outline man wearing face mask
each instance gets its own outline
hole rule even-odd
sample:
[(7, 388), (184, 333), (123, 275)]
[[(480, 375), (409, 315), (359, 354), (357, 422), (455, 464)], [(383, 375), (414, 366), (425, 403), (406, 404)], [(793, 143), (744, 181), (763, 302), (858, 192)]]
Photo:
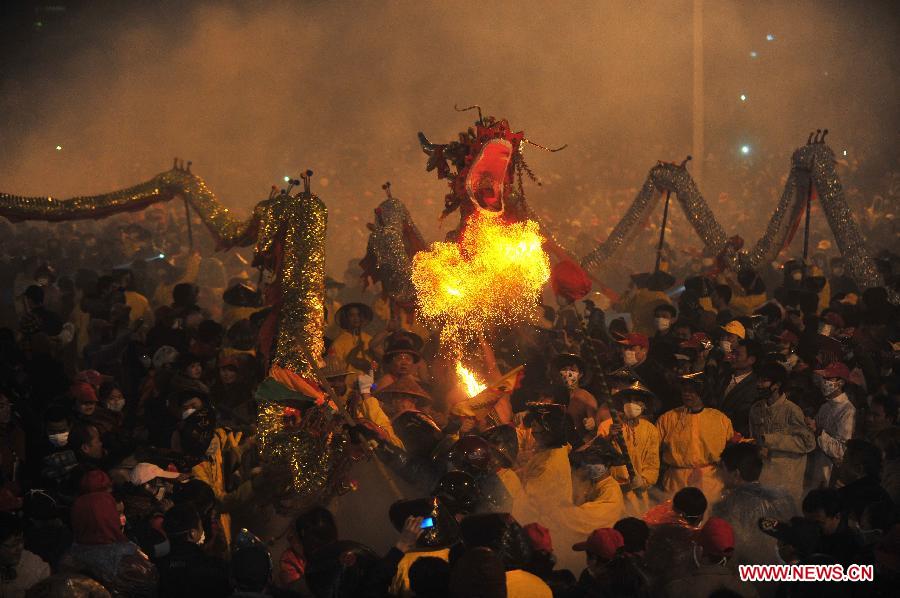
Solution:
[(844, 386), (849, 381), (850, 371), (844, 363), (837, 361), (830, 364), (825, 368), (815, 371), (820, 389), (825, 400), (812, 423), (812, 429), (817, 437), (817, 448), (813, 453), (807, 473), (809, 488), (818, 488), (823, 484), (828, 485), (834, 466), (842, 461), (847, 441), (853, 436), (856, 416), (855, 408), (844, 391)]
[(77, 460), (73, 452), (67, 448), (70, 428), (69, 410), (64, 405), (54, 404), (49, 407), (44, 417), (45, 440), (37, 446), (29, 450), (26, 462), (25, 472), (27, 479), (38, 482), (34, 485), (44, 488), (55, 488), (66, 481), (77, 465)]
[(661, 412), (677, 406), (679, 394), (668, 382), (665, 370), (653, 356), (649, 356), (650, 343), (648, 338), (644, 335), (639, 333), (629, 333), (622, 336), (618, 343), (622, 352), (623, 362), (627, 370), (655, 395), (661, 405)]
[(802, 497), (803, 478), (806, 467), (807, 456), (816, 446), (815, 436), (806, 425), (802, 410), (796, 404), (789, 400), (783, 390), (788, 378), (786, 370), (778, 363), (771, 362), (763, 365), (758, 371), (757, 384), (758, 400), (751, 408), (749, 416), (751, 437), (755, 439), (764, 462), (760, 482), (765, 486), (780, 487), (787, 491), (798, 504)]
[(648, 493), (649, 487), (656, 483), (659, 475), (659, 433), (656, 427), (643, 417), (649, 403), (652, 403), (652, 393), (637, 381), (629, 387), (614, 394), (615, 402), (622, 405), (623, 422), (610, 427), (609, 434), (615, 436), (620, 432), (625, 443), (635, 474), (633, 479), (629, 480), (627, 468), (617, 467), (613, 469), (613, 475), (623, 486), (626, 508), (629, 513), (642, 514), (650, 508)]
[(569, 416), (575, 424), (576, 438), (586, 440), (595, 435), (597, 430), (597, 413), (598, 403), (593, 395), (579, 386), (583, 375), (586, 370), (584, 361), (577, 354), (565, 353), (557, 356), (553, 361), (554, 369), (559, 372), (568, 392), (569, 400), (566, 411)]
[(674, 306), (667, 304), (657, 306), (654, 310), (654, 322), (655, 338), (665, 337), (669, 335), (677, 314), (677, 311)]

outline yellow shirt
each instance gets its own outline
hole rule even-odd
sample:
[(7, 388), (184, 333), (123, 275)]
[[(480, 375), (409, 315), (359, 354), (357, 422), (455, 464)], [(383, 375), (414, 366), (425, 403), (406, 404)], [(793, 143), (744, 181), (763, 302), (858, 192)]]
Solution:
[[(660, 465), (659, 456), (659, 449), (660, 441), (658, 429), (648, 421), (641, 418), (634, 427), (630, 425), (623, 425), (622, 435), (626, 445), (635, 472), (645, 479), (649, 485), (655, 484), (658, 478)], [(620, 482), (628, 482), (627, 468), (623, 466), (612, 468), (613, 476)], [(598, 437), (608, 437), (610, 427), (601, 425), (598, 429)]]
[(662, 459), (667, 465), (684, 468), (703, 466), (716, 463), (727, 443), (733, 436), (732, 422), (723, 412), (708, 407), (697, 413), (690, 413), (686, 407), (682, 406), (662, 414), (657, 422), (661, 446)]
[(672, 305), (671, 301), (666, 293), (647, 289), (637, 289), (621, 301), (618, 307), (620, 311), (627, 312), (631, 314), (634, 331), (650, 336), (655, 333), (653, 312), (659, 305)]
[(717, 501), (722, 489), (722, 484), (716, 473), (715, 463), (719, 460), (721, 453), (734, 433), (731, 421), (724, 413), (712, 408), (704, 408), (700, 413), (692, 414), (683, 406), (664, 413), (657, 422), (661, 444), (661, 455), (664, 462), (671, 467), (666, 470), (662, 483), (663, 488), (668, 492), (675, 492), (687, 486), (694, 486), (700, 488), (710, 503)]
[[(372, 338), (369, 334), (362, 332), (357, 336), (342, 330), (340, 334), (334, 340), (329, 350), (331, 352), (341, 360), (342, 364), (351, 371), (363, 373), (363, 370), (352, 366), (348, 361), (352, 353), (354, 360), (367, 359), (366, 354), (369, 349), (369, 345)], [(356, 349), (362, 340), (362, 353)]]
[(734, 295), (729, 303), (729, 307), (736, 316), (749, 316), (765, 302), (767, 298), (765, 293), (752, 295)]
[(611, 475), (595, 483), (591, 493), (595, 497), (580, 505), (571, 504), (557, 512), (558, 524), (562, 526), (579, 537), (584, 538), (596, 529), (613, 526), (624, 514), (625, 507), (623, 495), (619, 484)]
[(530, 573), (520, 569), (508, 571), (505, 574), (508, 598), (552, 598), (552, 592), (549, 586), (540, 578)]
[(390, 595), (408, 598), (413, 595), (410, 589), (409, 570), (413, 563), (420, 558), (428, 557), (437, 558), (445, 561), (449, 561), (450, 548), (431, 551), (411, 551), (404, 554), (399, 563), (390, 588)]
[(573, 487), (570, 464), (568, 457), (570, 446), (537, 451), (526, 466), (522, 480), (527, 493), (538, 512), (543, 517), (549, 517), (558, 509), (567, 505), (572, 505)]
[(537, 512), (534, 508), (528, 495), (521, 481), (513, 469), (503, 468), (495, 472), (512, 499), (512, 504), (511, 513), (514, 518), (523, 525), (529, 523), (538, 521), (539, 517)]
[(366, 395), (362, 400), (360, 404), (360, 409), (362, 417), (372, 422), (382, 428), (386, 433), (388, 441), (401, 449), (405, 448), (403, 442), (397, 437), (390, 420), (381, 407), (380, 402), (374, 397), (370, 395)]
[(139, 293), (131, 291), (125, 291), (124, 295), (126, 305), (130, 308), (129, 321), (134, 322), (139, 319), (143, 318), (148, 324), (152, 324), (153, 311), (151, 311), (149, 302), (146, 297)]

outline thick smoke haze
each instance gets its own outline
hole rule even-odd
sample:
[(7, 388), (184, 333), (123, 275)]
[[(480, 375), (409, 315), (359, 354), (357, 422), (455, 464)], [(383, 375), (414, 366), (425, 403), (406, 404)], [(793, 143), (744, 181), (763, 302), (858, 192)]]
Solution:
[[(483, 105), (485, 113), (504, 117), (539, 144), (570, 146), (558, 155), (529, 150), (529, 164), (546, 184), (529, 188), (529, 200), (539, 213), (559, 212), (596, 186), (637, 187), (656, 159), (679, 160), (691, 152), (692, 1), (665, 2), (96, 2), (18, 53), (0, 86), (0, 189), (9, 192), (66, 196), (104, 192), (143, 181), (170, 167), (173, 156), (190, 159), (222, 201), (243, 215), (285, 176), (314, 169), (314, 190), (329, 204), (329, 272), (340, 275), (347, 261), (366, 250), (360, 229), (381, 197), (380, 184), (391, 179), (396, 195), (404, 199), (428, 239), (435, 240), (445, 183), (426, 172), (415, 134), (421, 129), (436, 143), (454, 139), (476, 116), (453, 112), (453, 103)], [(865, 148), (869, 158), (895, 164), (898, 123), (898, 21), (890, 4), (833, 2), (728, 2), (704, 2), (706, 144), (708, 153), (736, 153), (741, 144), (752, 144), (754, 154), (775, 154), (788, 172), (790, 152), (816, 127), (829, 127), (833, 147)], [(708, 163), (701, 188), (708, 199), (729, 188), (728, 175)], [(760, 189), (758, 211), (766, 215), (777, 202), (777, 193)], [(600, 166), (613, 158), (639, 177)], [(620, 214), (598, 214), (603, 230), (612, 226)], [(762, 220), (743, 236), (754, 241), (762, 228)], [(571, 247), (582, 256), (592, 247)]]

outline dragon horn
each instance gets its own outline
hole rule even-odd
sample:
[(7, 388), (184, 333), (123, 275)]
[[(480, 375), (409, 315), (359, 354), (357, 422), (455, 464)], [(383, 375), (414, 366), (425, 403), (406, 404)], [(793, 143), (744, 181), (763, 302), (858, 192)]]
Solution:
[(688, 155), (682, 162), (679, 167), (683, 169), (687, 167), (686, 166), (687, 162), (692, 160), (692, 156), (690, 155)]
[(483, 119), (481, 107), (478, 105), (474, 105), (464, 108), (460, 109), (455, 103), (453, 108), (458, 112), (463, 112), (468, 111), (473, 109), (477, 109), (479, 117), (478, 122), (483, 125)]
[(300, 176), (303, 181), (304, 185), (304, 193), (310, 193), (310, 188), (311, 176), (313, 175), (313, 171), (308, 169), (303, 174), (302, 172)]
[(419, 143), (422, 148), (424, 153), (428, 155), (432, 155), (436, 149), (437, 145), (430, 142), (427, 138), (424, 133), (420, 131), (418, 134)]
[(382, 189), (385, 190), (388, 199), (392, 199), (391, 187), (391, 183), (388, 181), (382, 185)]
[(813, 137), (815, 133), (814, 132), (810, 132), (809, 137), (808, 135), (807, 145), (812, 144), (813, 142)]
[(827, 130), (829, 129), (824, 129), (822, 135), (820, 139), (820, 143), (824, 144), (825, 143), (825, 139), (829, 131)]
[(820, 143), (819, 137), (821, 133), (821, 129), (818, 129), (817, 128), (815, 137), (813, 142), (817, 144)]
[(524, 139), (525, 142), (529, 144), (549, 152), (557, 152), (562, 150), (566, 148), (568, 144), (564, 144), (564, 145), (554, 149), (549, 148), (539, 144), (527, 139)]

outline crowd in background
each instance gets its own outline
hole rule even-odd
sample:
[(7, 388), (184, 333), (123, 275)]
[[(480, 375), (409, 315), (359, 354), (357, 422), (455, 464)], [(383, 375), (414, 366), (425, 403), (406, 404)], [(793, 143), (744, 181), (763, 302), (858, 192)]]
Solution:
[[(277, 533), (259, 525), (253, 512), (279, 502), (289, 480), (260, 455), (256, 443), (257, 388), (266, 371), (256, 347), (264, 307), (248, 250), (218, 253), (197, 221), (190, 242), (181, 206), (154, 206), (138, 214), (98, 221), (41, 225), (3, 223), (0, 254), (0, 596), (658, 596), (891, 595), (900, 580), (900, 430), (897, 426), (900, 337), (894, 295), (900, 270), (895, 248), (896, 175), (878, 178), (879, 200), (848, 184), (848, 198), (885, 279), (885, 287), (862, 289), (849, 277), (819, 217), (810, 264), (784, 258), (760, 270), (720, 271), (685, 225), (675, 220), (668, 245), (669, 272), (644, 273), (648, 252), (633, 246), (621, 260), (628, 280), (609, 282), (621, 295), (590, 294), (584, 302), (561, 287), (537, 307), (535, 321), (497, 335), (464, 359), (486, 379), (524, 365), (514, 389), (487, 411), (474, 409), (460, 389), (453, 362), (438, 351), (436, 331), (372, 293), (361, 293), (356, 264), (326, 282), (324, 373), (357, 422), (346, 430), (353, 445), (373, 452), (404, 495), (364, 517), (393, 524), (395, 535), (361, 544), (332, 505), (305, 505)], [(592, 191), (586, 181), (571, 177), (551, 185), (587, 198), (546, 220), (564, 244), (575, 250), (591, 248), (614, 223), (604, 215), (624, 213), (645, 174), (608, 165), (611, 180), (633, 180), (635, 188)], [(751, 584), (737, 580), (737, 564), (872, 564), (876, 575), (873, 583)], [(735, 172), (735, 188), (745, 195), (710, 201), (719, 219), (738, 232), (761, 215), (742, 209), (760, 188), (777, 197), (782, 170), (775, 165)], [(333, 209), (331, 220), (361, 252), (365, 246), (365, 210), (353, 222)]]

